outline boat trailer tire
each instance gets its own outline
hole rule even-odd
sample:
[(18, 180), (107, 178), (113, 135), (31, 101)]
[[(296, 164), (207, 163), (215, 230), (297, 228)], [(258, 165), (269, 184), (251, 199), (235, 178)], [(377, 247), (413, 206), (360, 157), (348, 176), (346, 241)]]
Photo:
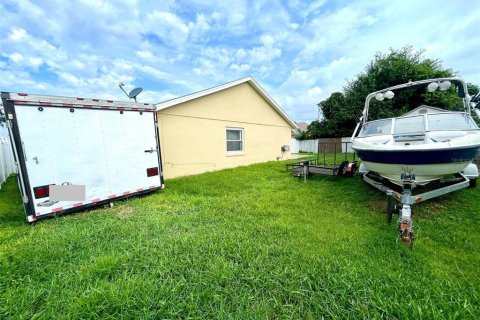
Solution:
[(475, 188), (477, 183), (477, 178), (472, 178), (474, 179), (469, 179), (469, 188)]
[(350, 172), (348, 172), (350, 162), (346, 160), (342, 162), (341, 163), (338, 168), (338, 176), (345, 176), (350, 175)]
[(354, 176), (358, 170), (358, 166), (356, 162), (352, 162), (350, 163), (349, 163), (347, 171), (349, 177), (350, 176)]

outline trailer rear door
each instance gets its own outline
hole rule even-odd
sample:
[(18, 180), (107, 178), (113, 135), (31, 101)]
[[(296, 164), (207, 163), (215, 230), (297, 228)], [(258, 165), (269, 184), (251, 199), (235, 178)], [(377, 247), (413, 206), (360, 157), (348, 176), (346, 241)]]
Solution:
[[(85, 99), (64, 102), (66, 98), (31, 97), (20, 100), (10, 99), (10, 107), (7, 112), (12, 114), (14, 129), (11, 134), (16, 137), (18, 158), (23, 162), (23, 178), (27, 191), (27, 197), (31, 204), (26, 207), (30, 221), (53, 214), (81, 209), (87, 206), (108, 202), (127, 196), (161, 188), (163, 184), (158, 138), (154, 108), (150, 105), (131, 105), (127, 103), (116, 103), (110, 102), (103, 106), (98, 99), (85, 103)], [(51, 185), (60, 186), (67, 191), (70, 185), (84, 190), (84, 197), (67, 200), (53, 201), (50, 196)]]

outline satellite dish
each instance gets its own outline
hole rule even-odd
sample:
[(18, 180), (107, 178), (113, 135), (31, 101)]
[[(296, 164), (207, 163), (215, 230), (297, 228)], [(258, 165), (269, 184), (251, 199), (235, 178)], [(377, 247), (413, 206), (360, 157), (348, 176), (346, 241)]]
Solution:
[(139, 87), (138, 88), (134, 88), (128, 95), (128, 96), (130, 99), (134, 99), (136, 103), (136, 98), (143, 90), (143, 88)]
[(122, 82), (119, 83), (119, 88), (126, 94), (128, 98), (133, 99), (137, 102), (136, 98), (143, 90), (143, 88), (135, 88), (132, 90), (127, 95), (127, 92), (122, 88), (126, 85)]

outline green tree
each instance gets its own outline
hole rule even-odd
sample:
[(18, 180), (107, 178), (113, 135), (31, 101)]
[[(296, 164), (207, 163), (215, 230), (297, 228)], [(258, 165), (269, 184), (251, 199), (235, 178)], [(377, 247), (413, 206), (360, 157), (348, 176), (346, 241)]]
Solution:
[(475, 94), (479, 92), (480, 92), (480, 87), (477, 85), (475, 85), (471, 83), (467, 83), (467, 90), (469, 94), (473, 96)]
[(351, 114), (351, 110), (347, 105), (348, 103), (344, 94), (340, 92), (332, 93), (329, 98), (319, 103), (320, 110), (323, 116), (323, 121), (318, 125), (321, 130), (316, 130), (317, 136), (315, 137), (334, 137), (342, 135), (345, 131), (349, 130), (350, 127), (355, 125), (355, 122)]
[(294, 139), (301, 140), (305, 140), (307, 139), (307, 135), (306, 131), (299, 131), (301, 132), (297, 132), (294, 137), (296, 138)]
[[(352, 134), (358, 118), (363, 109), (366, 96), (372, 92), (410, 81), (432, 78), (450, 77), (456, 75), (452, 70), (442, 68), (441, 61), (423, 58), (423, 50), (415, 51), (413, 47), (407, 46), (398, 50), (392, 49), (387, 53), (377, 53), (374, 58), (354, 80), (348, 81), (343, 89), (343, 93), (337, 92), (318, 104), (320, 111), (323, 115), (322, 126), (325, 130), (320, 137), (333, 137), (348, 136)], [(445, 108), (460, 104), (453, 87), (451, 89), (436, 95), (425, 93), (425, 90), (407, 90), (396, 93), (395, 99), (380, 101), (372, 100), (369, 115), (370, 119), (398, 116), (408, 111), (411, 106), (417, 106), (422, 102)]]

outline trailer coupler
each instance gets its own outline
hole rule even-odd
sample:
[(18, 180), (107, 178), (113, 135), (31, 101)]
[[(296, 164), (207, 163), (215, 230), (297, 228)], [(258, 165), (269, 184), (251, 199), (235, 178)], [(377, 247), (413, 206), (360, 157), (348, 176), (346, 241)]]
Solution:
[(410, 219), (410, 221), (404, 220), (399, 219), (398, 224), (398, 229), (400, 233), (400, 238), (402, 242), (406, 244), (411, 246), (413, 243), (414, 238), (413, 227), (413, 223)]

